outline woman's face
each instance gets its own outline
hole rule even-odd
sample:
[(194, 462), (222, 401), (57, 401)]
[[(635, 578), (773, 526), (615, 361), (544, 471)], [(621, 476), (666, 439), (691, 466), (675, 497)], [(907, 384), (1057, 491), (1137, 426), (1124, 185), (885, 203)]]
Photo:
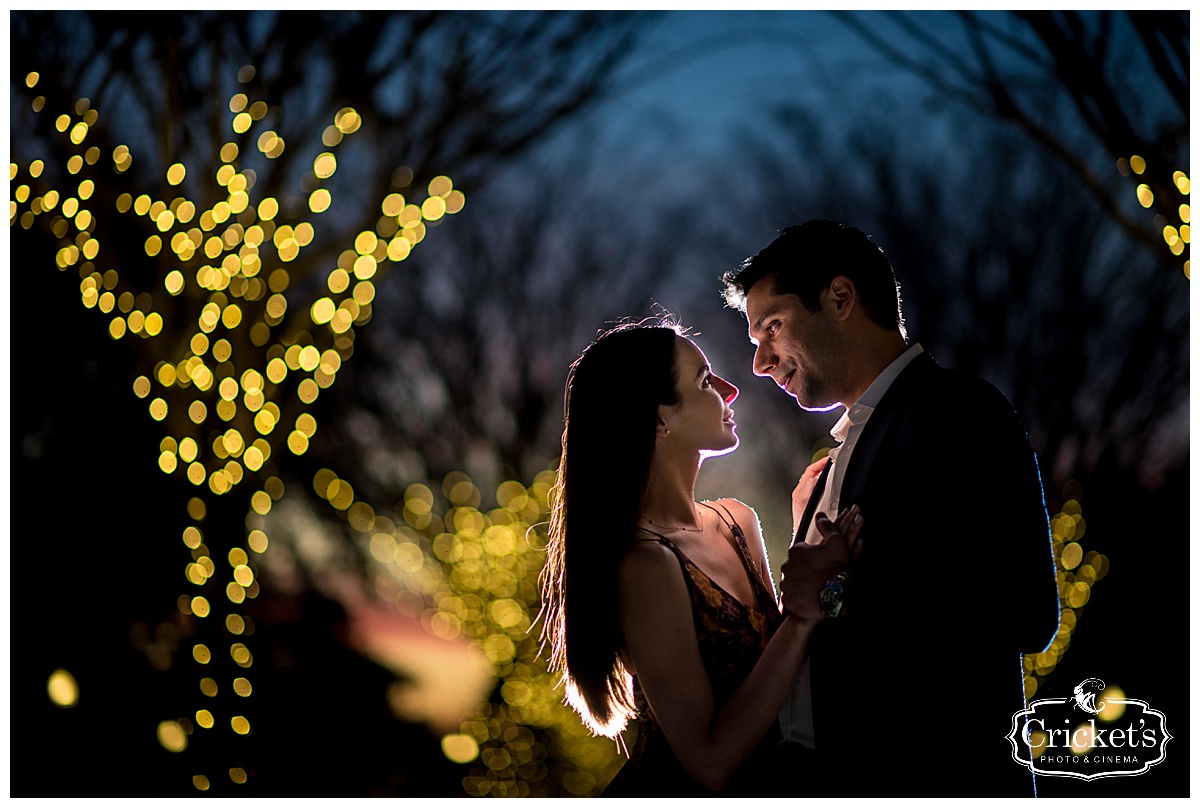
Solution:
[(691, 341), (681, 337), (676, 340), (675, 364), (678, 404), (660, 407), (660, 414), (669, 432), (667, 439), (682, 448), (699, 450), (705, 456), (724, 454), (736, 448), (739, 441), (730, 405), (738, 395), (738, 388), (713, 373), (703, 352)]

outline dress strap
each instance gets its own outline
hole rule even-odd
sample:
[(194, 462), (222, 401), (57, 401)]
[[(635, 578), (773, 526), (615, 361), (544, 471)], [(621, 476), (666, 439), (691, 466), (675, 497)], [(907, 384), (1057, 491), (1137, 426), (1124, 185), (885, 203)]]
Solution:
[[(724, 505), (720, 505), (720, 510), (706, 502), (698, 503), (715, 512), (732, 534), (742, 557), (743, 564), (752, 580), (756, 582), (764, 592), (770, 592), (772, 602), (775, 598), (773, 588), (766, 583), (765, 579), (749, 549), (743, 531), (730, 511)], [(721, 515), (723, 510), (726, 515)]]
[[(749, 555), (749, 550), (742, 530), (728, 509), (722, 505), (720, 510), (706, 502), (697, 503), (703, 505), (716, 513), (721, 520), (730, 531), (736, 541), (743, 551)], [(721, 514), (722, 509), (728, 517), (728, 519)]]
[(648, 529), (639, 526), (635, 528), (649, 534), (655, 538), (641, 539), (636, 538), (632, 541), (639, 542), (654, 542), (664, 545), (670, 549), (676, 557), (679, 562), (682, 574), (690, 594), (694, 597), (695, 594), (693, 590), (694, 584), (687, 569), (688, 560), (677, 546), (664, 536)]

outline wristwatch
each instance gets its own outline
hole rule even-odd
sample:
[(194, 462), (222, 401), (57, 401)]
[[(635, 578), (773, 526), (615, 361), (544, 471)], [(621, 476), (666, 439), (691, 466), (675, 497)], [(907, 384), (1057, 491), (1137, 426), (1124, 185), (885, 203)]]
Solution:
[(836, 617), (840, 612), (843, 604), (844, 586), (849, 578), (849, 574), (843, 571), (839, 573), (831, 580), (826, 581), (819, 595), (818, 600), (822, 613), (828, 617)]

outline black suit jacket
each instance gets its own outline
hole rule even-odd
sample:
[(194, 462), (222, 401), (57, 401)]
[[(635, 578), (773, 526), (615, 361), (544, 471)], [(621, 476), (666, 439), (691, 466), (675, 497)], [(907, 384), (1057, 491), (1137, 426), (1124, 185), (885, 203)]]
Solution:
[[(1057, 630), (1059, 611), (1052, 546), (1039, 471), (1025, 432), (1005, 395), (983, 380), (943, 368), (924, 352), (915, 357), (891, 385), (865, 425), (847, 465), (839, 497), (842, 509), (858, 503), (864, 517), (862, 554), (853, 565), (841, 617), (823, 622), (814, 636), (810, 664), (816, 742), (832, 793), (894, 796), (1033, 795), (1032, 774), (1012, 760), (1006, 736), (1014, 713), (1023, 708), (1022, 654), (1043, 651)], [(797, 535), (805, 537), (820, 493), (814, 493)]]

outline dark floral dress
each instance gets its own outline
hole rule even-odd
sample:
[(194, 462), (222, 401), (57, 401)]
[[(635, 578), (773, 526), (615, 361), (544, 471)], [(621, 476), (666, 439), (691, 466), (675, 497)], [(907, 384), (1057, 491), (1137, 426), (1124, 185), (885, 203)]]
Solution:
[[(750, 580), (757, 599), (757, 608), (747, 606), (724, 590), (695, 565), (669, 539), (650, 531), (656, 541), (671, 549), (679, 560), (690, 592), (699, 651), (718, 706), (728, 700), (752, 670), (771, 636), (782, 620), (773, 592), (756, 571), (742, 532), (730, 513), (728, 519), (713, 507), (733, 534), (735, 547)], [(696, 783), (686, 772), (673, 753), (635, 675), (634, 694), (637, 711), (637, 737), (630, 751), (630, 758), (604, 792), (604, 796), (656, 796), (717, 795)], [(766, 782), (757, 769), (771, 758), (771, 752), (780, 739), (778, 724), (774, 722), (767, 734), (720, 795), (752, 795)]]

